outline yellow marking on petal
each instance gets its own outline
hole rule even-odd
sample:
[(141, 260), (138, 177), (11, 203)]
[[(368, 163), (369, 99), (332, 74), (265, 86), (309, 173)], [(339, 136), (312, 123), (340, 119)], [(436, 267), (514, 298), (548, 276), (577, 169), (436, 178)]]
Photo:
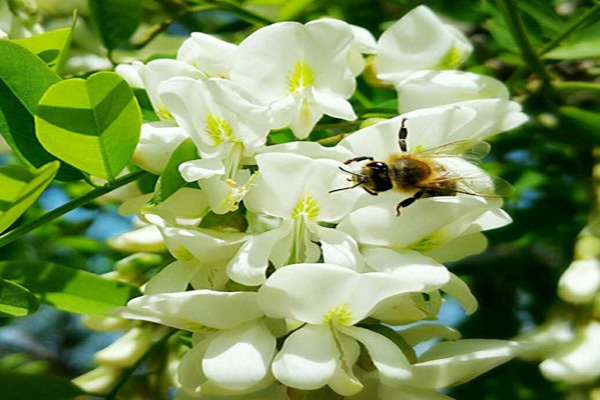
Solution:
[(424, 253), (430, 251), (434, 249), (443, 243), (446, 239), (444, 233), (441, 231), (436, 231), (432, 233), (415, 242), (408, 246), (408, 248), (416, 251)]
[(317, 200), (308, 194), (306, 194), (299, 199), (292, 211), (292, 219), (296, 219), (300, 217), (300, 216), (304, 216), (310, 220), (315, 220), (318, 216), (320, 209)]
[(214, 141), (214, 145), (218, 145), (222, 143), (226, 140), (230, 140), (232, 137), (232, 130), (230, 126), (225, 119), (222, 118), (213, 114), (211, 114), (207, 117), (205, 131), (209, 137)]
[(446, 69), (456, 69), (461, 63), (463, 54), (459, 46), (458, 47), (455, 43), (446, 54), (433, 66), (430, 68), (433, 69), (439, 70)]
[(171, 249), (171, 252), (176, 259), (183, 261), (189, 261), (194, 259), (194, 257), (190, 251), (186, 248), (182, 246), (181, 246), (174, 249)]
[(291, 94), (299, 91), (306, 87), (314, 84), (314, 76), (313, 71), (302, 59), (295, 64), (291, 70), (288, 75), (288, 88)]
[(349, 309), (348, 304), (344, 303), (344, 304), (339, 305), (332, 309), (327, 313), (323, 317), (323, 323), (328, 323), (334, 321), (342, 325), (350, 325), (353, 319), (351, 311)]
[(156, 110), (158, 116), (161, 120), (166, 121), (174, 121), (174, 117), (166, 107), (164, 104), (160, 104), (159, 106), (158, 104), (158, 110)]

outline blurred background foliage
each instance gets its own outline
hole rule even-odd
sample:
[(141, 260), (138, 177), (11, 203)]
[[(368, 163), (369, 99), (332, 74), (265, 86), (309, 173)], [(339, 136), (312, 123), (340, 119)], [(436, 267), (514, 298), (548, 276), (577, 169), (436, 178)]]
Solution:
[[(516, 190), (504, 207), (515, 221), (507, 227), (489, 233), (489, 250), (452, 266), (453, 271), (468, 281), (480, 304), (478, 312), (456, 324), (464, 337), (508, 339), (539, 324), (561, 305), (555, 292), (558, 279), (573, 258), (574, 242), (592, 212), (598, 211), (592, 177), (600, 145), (600, 4), (590, 0), (433, 0), (425, 1), (403, 0), (250, 0), (243, 2), (231, 0), (202, 0), (50, 1), (39, 0), (44, 25), (79, 8), (79, 15), (99, 30), (104, 49), (100, 46), (96, 56), (118, 62), (132, 56), (147, 58), (173, 56), (184, 36), (195, 31), (217, 34), (235, 43), (268, 21), (293, 20), (304, 22), (327, 15), (367, 28), (377, 37), (388, 25), (421, 3), (457, 24), (475, 45), (475, 51), (466, 66), (467, 70), (492, 76), (506, 83), (514, 99), (521, 103), (531, 120), (519, 128), (492, 138), (493, 150), (485, 168), (511, 182)], [(116, 336), (91, 334), (77, 324), (77, 317), (44, 307), (36, 315), (17, 319), (0, 319), (0, 369), (49, 371), (71, 378), (92, 368), (93, 352), (108, 344)], [(107, 272), (128, 253), (110, 249), (103, 240), (129, 229), (131, 221), (116, 214), (116, 202), (107, 199), (102, 203), (89, 204), (1, 249), (0, 259), (49, 260), (99, 273)], [(548, 382), (541, 376), (536, 363), (516, 360), (496, 369), (448, 393), (461, 400), (564, 399), (579, 388)], [(37, 217), (90, 187), (84, 183), (54, 185), (14, 226)], [(361, 92), (375, 105), (395, 98), (395, 92), (372, 88), (359, 81)], [(116, 21), (110, 13), (130, 15), (126, 23)], [(520, 19), (526, 35), (520, 37), (514, 26)], [(4, 163), (16, 162), (11, 154), (2, 157)], [(357, 112), (364, 115), (373, 110), (363, 109)], [(74, 49), (81, 45), (75, 36)]]

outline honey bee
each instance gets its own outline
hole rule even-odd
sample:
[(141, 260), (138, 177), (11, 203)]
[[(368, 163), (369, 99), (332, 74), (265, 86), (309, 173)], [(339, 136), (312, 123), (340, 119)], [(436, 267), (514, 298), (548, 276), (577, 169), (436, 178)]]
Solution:
[(344, 164), (348, 165), (356, 162), (369, 161), (357, 173), (340, 167), (341, 170), (351, 175), (347, 180), (354, 185), (329, 191), (329, 193), (360, 187), (372, 195), (391, 190), (404, 193), (413, 193), (412, 196), (400, 201), (396, 207), (396, 215), (399, 216), (402, 208), (408, 207), (420, 198), (440, 196), (451, 196), (459, 193), (487, 197), (503, 197), (509, 195), (512, 191), (512, 186), (501, 178), (489, 175), (476, 167), (472, 168), (475, 172), (468, 176), (462, 176), (445, 166), (443, 160), (450, 157), (459, 158), (471, 163), (479, 161), (489, 153), (490, 146), (487, 142), (475, 140), (466, 140), (449, 143), (435, 148), (413, 153), (407, 153), (407, 142), (408, 130), (405, 125), (406, 117), (402, 122), (398, 134), (399, 145), (401, 153), (391, 155), (384, 161), (377, 161), (371, 156), (360, 156), (347, 160)]

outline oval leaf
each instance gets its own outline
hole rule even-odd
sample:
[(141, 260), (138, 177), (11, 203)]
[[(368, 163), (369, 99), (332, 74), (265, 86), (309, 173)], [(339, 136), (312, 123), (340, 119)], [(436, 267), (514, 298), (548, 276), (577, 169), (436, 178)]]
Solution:
[(0, 263), (0, 277), (7, 280), (13, 281), (25, 287), (37, 295), (42, 302), (63, 310), (80, 314), (101, 316), (116, 307), (125, 305), (129, 299), (142, 295), (137, 288), (121, 282), (104, 278), (89, 272), (51, 263), (31, 261), (6, 261)]
[(32, 293), (23, 287), (15, 283), (1, 279), (0, 280), (0, 317), (12, 317), (28, 315), (34, 313), (38, 310), (40, 303), (33, 293)]
[(72, 28), (63, 28), (22, 39), (15, 39), (14, 42), (24, 47), (39, 57), (54, 71), (60, 71), (64, 65), (70, 44), (71, 38)]
[(0, 232), (4, 231), (13, 223), (32, 205), (54, 178), (59, 168), (60, 164), (57, 160), (49, 163), (37, 170), (29, 167), (13, 166), (4, 166), (0, 167)]
[(198, 158), (198, 151), (191, 138), (187, 138), (186, 140), (182, 141), (172, 154), (163, 172), (157, 182), (154, 196), (150, 202), (153, 204), (159, 204), (176, 192), (188, 183), (182, 178), (178, 168), (181, 163), (188, 161), (193, 160)]
[[(0, 132), (14, 151), (22, 160), (35, 167), (39, 167), (58, 158), (45, 150), (36, 137), (34, 125), (34, 115), (40, 99), (50, 86), (61, 81), (60, 77), (55, 73), (38, 57), (20, 45), (7, 40), (0, 40), (0, 53), (2, 57), (0, 64)], [(62, 165), (56, 178), (65, 181), (74, 181), (82, 178), (81, 172), (67, 165)]]
[(136, 30), (141, 22), (142, 16), (142, 0), (88, 0), (91, 18), (106, 48), (110, 50), (114, 49), (121, 45), (125, 44)]
[(129, 161), (139, 139), (142, 120), (139, 106), (126, 82), (118, 74), (111, 72), (99, 72), (85, 80), (77, 78), (60, 82), (52, 86), (41, 99), (35, 116), (37, 137), (46, 150), (65, 162), (93, 175), (112, 181)]
[(57, 376), (8, 372), (1, 371), (0, 374), (0, 393), (2, 393), (2, 398), (7, 399), (16, 399), (57, 400), (67, 400), (86, 393), (66, 378)]

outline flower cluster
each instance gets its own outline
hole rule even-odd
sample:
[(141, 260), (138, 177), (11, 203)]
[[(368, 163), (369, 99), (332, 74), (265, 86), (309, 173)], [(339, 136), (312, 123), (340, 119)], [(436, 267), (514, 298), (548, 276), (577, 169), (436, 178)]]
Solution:
[[(145, 89), (159, 121), (145, 123), (134, 159), (139, 166), (161, 176), (156, 191), (124, 203), (120, 212), (137, 215), (147, 229), (159, 232), (174, 261), (144, 284), (144, 295), (113, 311), (111, 315), (157, 323), (192, 333), (191, 347), (184, 355), (177, 371), (181, 398), (249, 398), (288, 399), (289, 390), (314, 390), (325, 386), (349, 399), (446, 399), (435, 390), (466, 381), (515, 356), (521, 348), (511, 341), (460, 339), (457, 331), (438, 323), (412, 323), (435, 320), (446, 295), (454, 297), (471, 314), (478, 306), (467, 285), (442, 264), (481, 252), (487, 244), (482, 232), (511, 222), (498, 197), (486, 197), (498, 182), (469, 161), (484, 156), (489, 148), (480, 140), (517, 126), (527, 120), (517, 104), (509, 100), (505, 86), (490, 77), (455, 70), (470, 54), (472, 47), (462, 32), (443, 22), (425, 6), (420, 6), (392, 25), (376, 40), (365, 30), (334, 19), (322, 19), (307, 23), (281, 22), (259, 29), (237, 45), (197, 32), (182, 44), (176, 58), (119, 66), (116, 70), (134, 86)], [(374, 85), (397, 90), (399, 116), (376, 123), (365, 121), (364, 127), (329, 147), (307, 140), (321, 119), (355, 121), (358, 117), (353, 106), (357, 76)], [(410, 173), (394, 161), (431, 157), (429, 186), (398, 184), (394, 173)], [(418, 357), (413, 346), (435, 338), (445, 340)], [(291, 133), (297, 140), (273, 144), (272, 131)], [(373, 168), (387, 168), (368, 185), (366, 179)], [(180, 179), (179, 190), (165, 191)]]

